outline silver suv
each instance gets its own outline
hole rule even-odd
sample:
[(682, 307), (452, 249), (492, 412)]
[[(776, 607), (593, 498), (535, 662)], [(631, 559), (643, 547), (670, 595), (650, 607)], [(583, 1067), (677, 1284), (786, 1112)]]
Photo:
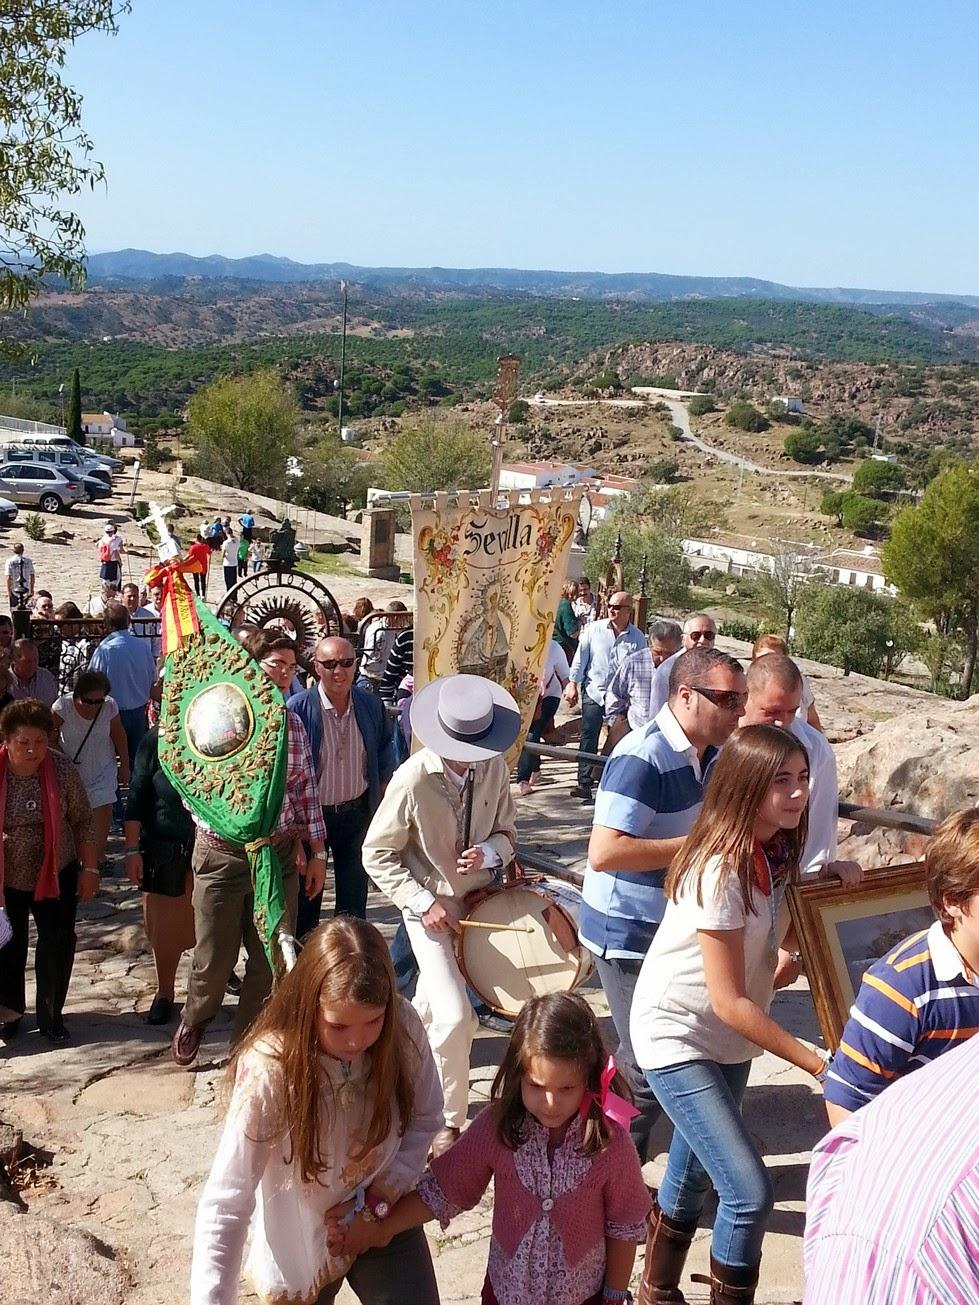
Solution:
[(49, 464), (20, 462), (0, 464), (0, 494), (16, 503), (39, 507), (42, 511), (54, 513), (86, 501), (86, 490), (83, 482), (72, 473)]

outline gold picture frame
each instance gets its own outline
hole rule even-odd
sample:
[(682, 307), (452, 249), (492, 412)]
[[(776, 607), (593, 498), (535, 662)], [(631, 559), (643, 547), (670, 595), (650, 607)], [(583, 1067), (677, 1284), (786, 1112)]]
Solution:
[(859, 885), (849, 887), (836, 880), (819, 880), (790, 887), (787, 898), (824, 1042), (831, 1051), (836, 1051), (863, 973), (868, 966), (908, 935), (930, 926), (934, 919), (926, 889), (924, 864), (890, 870), (886, 866), (868, 873)]

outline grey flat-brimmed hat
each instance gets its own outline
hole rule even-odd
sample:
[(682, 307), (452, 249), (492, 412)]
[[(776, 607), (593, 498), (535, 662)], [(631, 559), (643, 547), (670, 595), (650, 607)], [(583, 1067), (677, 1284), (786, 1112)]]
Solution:
[(436, 679), (415, 693), (410, 710), (410, 721), (413, 732), (425, 746), (447, 760), (465, 762), (486, 760), (506, 752), (518, 738), (521, 725), (519, 708), (511, 695), (499, 685), (481, 676), (458, 674)]

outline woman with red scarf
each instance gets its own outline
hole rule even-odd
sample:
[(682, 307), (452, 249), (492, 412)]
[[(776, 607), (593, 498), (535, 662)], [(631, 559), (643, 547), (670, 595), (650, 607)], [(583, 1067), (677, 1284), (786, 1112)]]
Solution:
[(11, 703), (0, 715), (0, 816), (3, 832), (0, 848), (0, 930), (10, 938), (0, 949), (0, 1004), (7, 1022), (0, 1026), (0, 1036), (9, 1041), (18, 1033), (26, 1004), (25, 975), (28, 950), (29, 917), (33, 915), (36, 933), (35, 967), (37, 1024), (45, 1039), (58, 1044), (68, 1039), (62, 1016), (74, 960), (76, 903), (93, 898), (100, 882), (94, 856), (92, 811), (79, 772), (67, 757), (48, 749), (55, 723), (51, 709), (33, 698)]

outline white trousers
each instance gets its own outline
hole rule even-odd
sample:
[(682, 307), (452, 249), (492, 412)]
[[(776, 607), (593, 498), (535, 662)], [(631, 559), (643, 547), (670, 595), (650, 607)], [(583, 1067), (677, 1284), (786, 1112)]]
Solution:
[(444, 1095), (444, 1117), (446, 1127), (462, 1129), (468, 1118), (470, 1051), (479, 1023), (469, 1001), (465, 981), (454, 955), (452, 931), (435, 932), (426, 928), (418, 917), (405, 910), (403, 917), (419, 970), (419, 975), (413, 1004), (425, 1027)]

